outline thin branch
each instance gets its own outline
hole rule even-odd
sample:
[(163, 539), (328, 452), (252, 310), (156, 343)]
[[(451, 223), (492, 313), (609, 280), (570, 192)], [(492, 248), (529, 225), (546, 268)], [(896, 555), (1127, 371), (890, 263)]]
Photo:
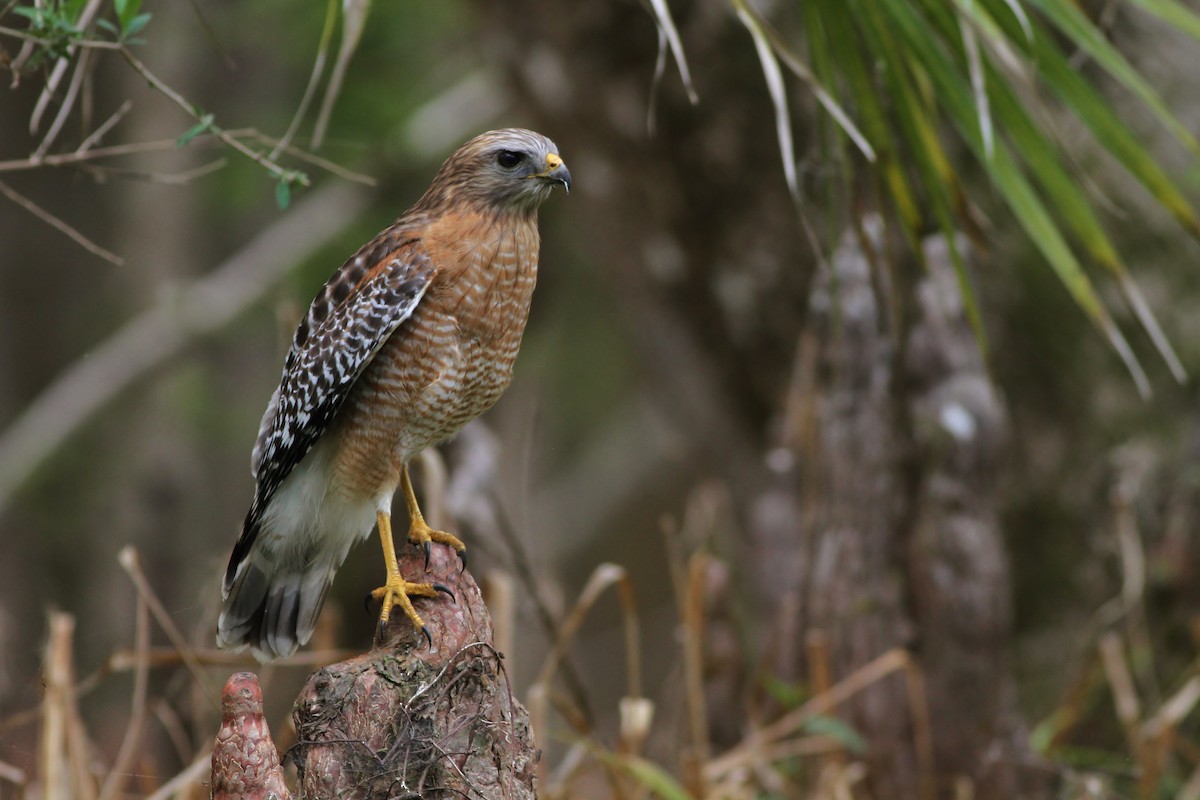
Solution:
[(76, 61), (76, 65), (66, 94), (57, 114), (38, 147), (31, 158), (38, 161), (45, 155), (60, 133), (74, 107), (92, 59), (92, 51), (84, 49)]
[(140, 743), (146, 715), (146, 702), (148, 690), (149, 660), (147, 656), (149, 647), (149, 609), (146, 600), (139, 595), (136, 608), (136, 621), (135, 646), (137, 655), (129, 723), (111, 769), (105, 779), (100, 792), (100, 800), (110, 800), (120, 795), (123, 790)]
[[(54, 45), (54, 41), (40, 37), (23, 30), (0, 26), (0, 35), (19, 39), (33, 46), (39, 45), (46, 47)], [(83, 49), (96, 49), (119, 50), (124, 47), (122, 43), (97, 39), (80, 39), (73, 42), (70, 46)]]
[(82, 155), (88, 152), (93, 147), (132, 109), (134, 104), (132, 100), (126, 100), (112, 115), (81, 143), (75, 151), (75, 155)]
[(311, 144), (314, 149), (319, 149), (322, 145), (335, 102), (339, 95), (350, 60), (356, 50), (362, 34), (370, 7), (370, 0), (342, 0), (342, 41), (325, 90), (325, 94), (314, 127)]
[(336, 23), (338, 4), (337, 0), (328, 0), (325, 21), (319, 42), (318, 49), (307, 86), (291, 122), (283, 136), (276, 144), (269, 157), (275, 159), (288, 147), (308, 110), (323, 72), (334, 27)]
[(183, 185), (224, 168), (229, 161), (224, 158), (220, 158), (194, 168), (176, 173), (152, 172), (91, 164), (79, 164), (77, 168), (81, 171), (98, 176), (113, 176), (167, 185)]
[[(373, 187), (378, 185), (378, 181), (374, 178), (346, 168), (306, 150), (286, 144), (283, 148), (283, 152), (299, 160), (322, 169), (338, 177), (364, 185)], [(256, 131), (246, 134), (249, 138), (254, 138), (265, 144), (272, 145), (278, 145), (280, 141)]]
[(54, 154), (47, 155), (39, 161), (28, 158), (0, 161), (0, 173), (35, 169), (47, 166), (63, 166), (100, 158), (177, 149), (179, 144), (176, 139), (167, 139), (123, 144), (91, 149), (85, 152)]
[(195, 282), (139, 315), (62, 372), (0, 436), (0, 510), (45, 460), (57, 451), (65, 441), (121, 392), (152, 369), (168, 361), (197, 338), (218, 331), (260, 299), (298, 261), (336, 233), (367, 206), (370, 195), (360, 189), (338, 183), (311, 194), (211, 274)]
[(0, 193), (13, 202), (25, 209), (64, 234), (90, 252), (116, 265), (120, 266), (124, 264), (124, 259), (95, 243), (83, 234), (50, 212), (42, 208), (29, 199), (17, 192), (4, 182), (0, 180)]
[[(35, 133), (40, 125), (41, 118), (54, 94), (70, 63), (71, 58), (84, 40), (78, 40), (67, 47), (67, 55), (58, 59), (50, 75), (36, 104), (30, 120), (30, 131)], [(103, 0), (88, 0), (87, 4), (80, 13), (76, 26), (78, 30), (83, 31), (90, 27), (100, 7)]]
[(180, 794), (182, 789), (200, 784), (207, 771), (211, 769), (212, 750), (207, 750), (199, 756), (185, 769), (146, 798), (146, 800), (167, 800)]
[(200, 664), (190, 646), (152, 589), (142, 569), (136, 549), (131, 546), (125, 546), (118, 555), (118, 561), (130, 577), (138, 593), (139, 599), (146, 604), (158, 623), (182, 658), (195, 680), (202, 688), (206, 697), (214, 699), (220, 696), (218, 690)]
[[(207, 129), (227, 145), (260, 165), (273, 175), (281, 180), (298, 182), (302, 185), (309, 185), (309, 179), (302, 173), (285, 168), (263, 154), (247, 146), (228, 131), (209, 121)], [(119, 51), (124, 58), (136, 72), (190, 115), (199, 121), (204, 121), (204, 115), (194, 106), (177, 92), (160, 79), (126, 47), (121, 47)]]

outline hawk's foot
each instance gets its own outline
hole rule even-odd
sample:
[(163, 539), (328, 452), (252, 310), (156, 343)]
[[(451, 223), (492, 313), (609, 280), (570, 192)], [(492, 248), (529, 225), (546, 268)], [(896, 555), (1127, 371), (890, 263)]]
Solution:
[(422, 633), (432, 648), (431, 634), (412, 604), (411, 597), (435, 597), (440, 593), (447, 594), (453, 601), (454, 595), (450, 590), (440, 584), (408, 582), (397, 573), (389, 576), (387, 583), (371, 592), (369, 596), (373, 600), (382, 601), (378, 630), (378, 638), (382, 641), (387, 624), (393, 611), (398, 608), (405, 614)]
[(401, 470), (401, 486), (410, 520), (408, 536), (409, 540), (421, 547), (425, 556), (425, 566), (428, 570), (430, 556), (431, 542), (436, 542), (449, 546), (457, 552), (462, 563), (462, 570), (466, 568), (465, 545), (461, 540), (449, 533), (433, 529), (426, 523), (417, 502), (409, 474), (407, 464)]
[(430, 556), (431, 542), (436, 542), (451, 547), (457, 552), (465, 570), (466, 565), (465, 544), (452, 534), (430, 528), (421, 517), (416, 517), (411, 524), (408, 534), (409, 540), (423, 549), (425, 557), (425, 566), (428, 570)]

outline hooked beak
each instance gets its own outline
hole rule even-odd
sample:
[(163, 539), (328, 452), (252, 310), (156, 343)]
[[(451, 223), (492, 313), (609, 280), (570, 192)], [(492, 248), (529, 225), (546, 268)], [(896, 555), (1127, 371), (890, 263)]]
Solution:
[(552, 184), (558, 183), (564, 186), (565, 191), (569, 194), (571, 186), (571, 175), (565, 164), (557, 154), (549, 153), (546, 157), (545, 169), (541, 172), (535, 174), (529, 177), (538, 178)]

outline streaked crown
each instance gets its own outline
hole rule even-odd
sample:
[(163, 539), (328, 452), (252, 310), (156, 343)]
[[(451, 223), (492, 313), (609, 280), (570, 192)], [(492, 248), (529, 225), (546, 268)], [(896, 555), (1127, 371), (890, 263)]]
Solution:
[(428, 209), (444, 208), (457, 203), (483, 204), (501, 212), (532, 212), (548, 197), (555, 185), (560, 184), (569, 192), (572, 178), (553, 141), (531, 130), (511, 128), (490, 131), (471, 139), (445, 161), (418, 206)]

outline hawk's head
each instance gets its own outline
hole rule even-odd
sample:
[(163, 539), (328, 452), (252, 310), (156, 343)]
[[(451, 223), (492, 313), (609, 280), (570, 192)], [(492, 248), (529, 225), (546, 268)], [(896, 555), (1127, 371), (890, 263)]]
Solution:
[(556, 184), (561, 184), (569, 193), (571, 176), (554, 143), (543, 135), (524, 129), (500, 129), (481, 134), (465, 144), (445, 161), (431, 185), (423, 204), (481, 203), (496, 211), (531, 212), (547, 198)]

